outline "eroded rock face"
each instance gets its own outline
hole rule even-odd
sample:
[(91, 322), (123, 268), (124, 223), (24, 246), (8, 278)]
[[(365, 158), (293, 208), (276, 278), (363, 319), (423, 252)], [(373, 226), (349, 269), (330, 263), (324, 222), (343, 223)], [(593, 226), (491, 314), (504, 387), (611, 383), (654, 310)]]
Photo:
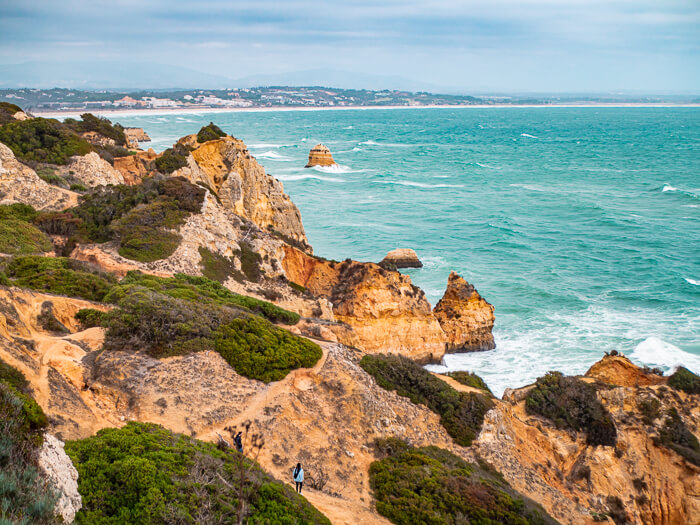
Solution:
[(39, 210), (58, 211), (76, 205), (78, 200), (78, 194), (49, 184), (38, 177), (34, 170), (23, 164), (16, 159), (11, 149), (0, 142), (0, 204), (6, 204), (21, 203), (28, 204)]
[(287, 245), (283, 266), (288, 279), (307, 288), (312, 294), (327, 298), (331, 301), (336, 320), (346, 323), (352, 327), (359, 341), (360, 348), (369, 353), (396, 353), (424, 362), (440, 360), (445, 350), (445, 336), (423, 292), (412, 284), (410, 277), (394, 271), (388, 271), (373, 263), (362, 263), (354, 261), (334, 262), (317, 259)]
[(386, 265), (391, 265), (397, 268), (420, 268), (424, 266), (419, 259), (415, 251), (411, 249), (397, 249), (389, 252), (379, 264), (383, 266)]
[(195, 148), (190, 154), (196, 166), (191, 165), (174, 173), (186, 177), (194, 183), (201, 182), (212, 188), (217, 194), (223, 205), (238, 215), (249, 220), (263, 230), (273, 230), (295, 242), (300, 243), (309, 249), (299, 210), (285, 193), (281, 182), (266, 174), (261, 165), (251, 156), (243, 142), (230, 136), (200, 144), (196, 142), (196, 135), (181, 138), (180, 142)]
[(448, 278), (447, 288), (445, 294), (435, 307), (433, 312), (446, 336), (448, 352), (461, 352), (489, 350), (495, 348), (495, 344), (492, 332), (495, 319), (494, 312), (494, 307), (481, 297), (474, 287), (456, 273), (452, 271)]
[(143, 178), (152, 174), (152, 163), (159, 156), (151, 147), (146, 151), (140, 151), (135, 154), (124, 157), (118, 157), (114, 159), (114, 168), (120, 172), (124, 180), (124, 184), (131, 185), (140, 184)]
[(133, 148), (137, 148), (140, 142), (147, 142), (152, 140), (145, 131), (141, 128), (128, 128), (123, 129), (127, 142), (128, 146)]
[(309, 168), (315, 166), (331, 166), (336, 164), (328, 147), (322, 144), (318, 144), (312, 148), (309, 153), (309, 157), (307, 165), (304, 167)]
[(81, 134), (81, 137), (91, 144), (102, 147), (109, 146), (116, 146), (116, 141), (110, 137), (106, 137), (103, 135), (94, 131), (90, 131)]
[(45, 434), (43, 444), (39, 454), (38, 461), (39, 467), (43, 472), (54, 488), (59, 494), (59, 499), (55, 507), (56, 512), (62, 516), (65, 523), (73, 523), (76, 514), (82, 507), (82, 499), (78, 489), (78, 473), (64, 449), (64, 443), (50, 434)]
[[(659, 384), (659, 376), (646, 373), (622, 357), (607, 357), (591, 367), (596, 377), (604, 377), (610, 386), (598, 385), (597, 390), (598, 398), (611, 414), (617, 431), (617, 447), (588, 446), (583, 434), (578, 435), (559, 429), (549, 420), (528, 414), (525, 409), (525, 395), (529, 387), (513, 392), (487, 414), (482, 430), (474, 444), (475, 450), (502, 473), (508, 482), (519, 491), (542, 504), (549, 513), (564, 524), (593, 523), (591, 512), (608, 513), (611, 498), (619, 498), (628, 523), (656, 525), (700, 523), (700, 469), (666, 447), (657, 445), (655, 440), (670, 408), (675, 408), (691, 432), (697, 436), (700, 429), (700, 413), (697, 396), (689, 396)], [(651, 422), (646, 422), (643, 407), (651, 401), (658, 404), (658, 416)]]
[(115, 185), (124, 183), (124, 178), (120, 172), (103, 159), (95, 152), (91, 152), (86, 155), (73, 157), (68, 167), (69, 172), (76, 178), (88, 186), (93, 187), (100, 185)]

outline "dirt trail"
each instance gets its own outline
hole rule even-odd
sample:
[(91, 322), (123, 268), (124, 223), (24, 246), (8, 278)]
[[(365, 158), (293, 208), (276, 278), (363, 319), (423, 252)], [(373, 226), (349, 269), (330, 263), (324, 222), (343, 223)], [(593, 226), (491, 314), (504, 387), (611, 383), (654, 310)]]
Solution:
[(319, 491), (304, 489), (303, 496), (326, 516), (335, 525), (391, 525), (390, 521), (368, 509), (367, 503), (360, 503), (340, 497), (336, 497)]

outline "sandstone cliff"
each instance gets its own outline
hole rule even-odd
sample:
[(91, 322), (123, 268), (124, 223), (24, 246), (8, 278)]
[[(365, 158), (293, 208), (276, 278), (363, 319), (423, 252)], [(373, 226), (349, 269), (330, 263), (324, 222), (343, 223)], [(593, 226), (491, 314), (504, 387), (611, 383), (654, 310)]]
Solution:
[(446, 292), (433, 311), (447, 338), (447, 352), (456, 352), (490, 350), (496, 347), (492, 331), (495, 320), (494, 307), (482, 298), (475, 288), (455, 272), (449, 274)]
[(318, 144), (312, 148), (309, 153), (308, 164), (304, 167), (309, 168), (315, 166), (332, 166), (336, 164), (328, 147), (322, 144)]
[(144, 177), (151, 175), (154, 173), (153, 162), (159, 155), (151, 148), (146, 151), (141, 151), (137, 152), (133, 155), (122, 157), (118, 157), (114, 159), (114, 168), (120, 172), (124, 180), (124, 184), (132, 185), (139, 184)]

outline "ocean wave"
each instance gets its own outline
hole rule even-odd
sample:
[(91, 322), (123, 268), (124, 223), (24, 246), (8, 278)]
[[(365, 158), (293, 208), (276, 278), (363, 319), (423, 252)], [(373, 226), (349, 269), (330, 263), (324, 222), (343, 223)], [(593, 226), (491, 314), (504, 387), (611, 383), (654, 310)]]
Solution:
[(252, 144), (249, 144), (248, 147), (251, 148), (280, 148), (286, 146), (290, 146), (285, 144), (285, 145), (273, 143), (256, 143)]
[(317, 175), (310, 173), (305, 174), (295, 175), (278, 175), (277, 178), (283, 181), (298, 181), (310, 179), (318, 180), (326, 182), (332, 182), (343, 183), (347, 181), (345, 179), (330, 177), (325, 177)]
[(355, 152), (359, 151), (363, 151), (362, 148), (356, 147), (354, 147), (351, 151)]
[(694, 191), (680, 189), (669, 184), (664, 184), (660, 191), (663, 193), (672, 193), (680, 195), (694, 199), (700, 199), (700, 195)]
[(344, 165), (336, 164), (329, 166), (313, 166), (312, 169), (324, 173), (357, 173), (363, 170), (356, 170)]
[(649, 337), (636, 346), (630, 357), (646, 365), (662, 367), (670, 371), (680, 366), (684, 366), (696, 373), (700, 373), (700, 356), (688, 353), (673, 345), (656, 337)]
[(375, 141), (371, 140), (367, 140), (359, 143), (361, 145), (378, 145)]
[(525, 189), (531, 191), (540, 192), (553, 193), (557, 193), (551, 187), (547, 186), (543, 186), (532, 184), (513, 183), (515, 184), (509, 184), (510, 187), (520, 188)]
[(431, 184), (418, 182), (408, 181), (375, 181), (384, 184), (390, 184), (407, 186), (423, 188), (459, 188), (464, 187), (464, 185), (446, 184)]
[(354, 128), (352, 127), (354, 126), (350, 125), (345, 127), (342, 129), (349, 130)]
[(536, 139), (539, 137), (530, 134), (524, 133), (522, 133), (519, 135), (523, 137)]
[(700, 286), (700, 280), (696, 280), (688, 278), (684, 278), (689, 284), (697, 286)]
[(289, 161), (293, 161), (294, 159), (281, 155), (273, 151), (266, 151), (266, 152), (254, 155), (257, 158), (271, 159), (272, 160), (287, 162)]
[(501, 168), (494, 166), (489, 165), (480, 163), (478, 162), (473, 163), (477, 166), (484, 168), (491, 169), (501, 169)]

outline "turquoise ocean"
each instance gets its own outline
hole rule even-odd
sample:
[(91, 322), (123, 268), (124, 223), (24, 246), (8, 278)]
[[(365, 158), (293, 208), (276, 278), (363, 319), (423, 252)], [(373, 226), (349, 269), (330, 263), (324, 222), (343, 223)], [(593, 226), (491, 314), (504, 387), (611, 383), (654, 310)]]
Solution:
[[(550, 369), (581, 374), (607, 351), (617, 349), (638, 363), (670, 370), (680, 363), (700, 374), (700, 108), (549, 108), (456, 108), (380, 109), (111, 115), (111, 119), (128, 126), (143, 127), (154, 140), (150, 145), (159, 151), (211, 121), (246, 144), (268, 173), (280, 180), (301, 211), (306, 231), (316, 253), (326, 258), (377, 261), (397, 246), (415, 248), (425, 267), (407, 272), (434, 305), (443, 294), (450, 270), (460, 272), (496, 308), (495, 351), (449, 355), (431, 370), (466, 369), (479, 373), (499, 396), (505, 388), (525, 385)], [(304, 169), (309, 149), (317, 143), (329, 145), (338, 167)]]

